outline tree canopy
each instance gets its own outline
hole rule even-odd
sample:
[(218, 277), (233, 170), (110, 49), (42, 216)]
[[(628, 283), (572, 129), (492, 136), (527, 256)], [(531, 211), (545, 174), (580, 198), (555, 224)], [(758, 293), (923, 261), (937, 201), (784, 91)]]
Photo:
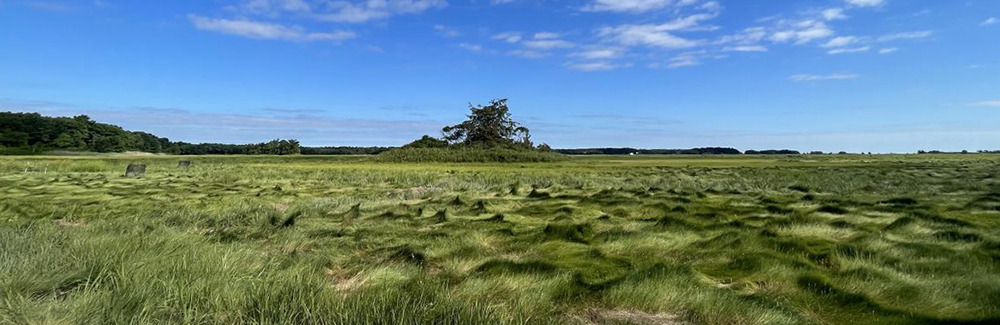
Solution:
[(154, 153), (192, 154), (264, 154), (283, 155), (300, 153), (300, 146), (297, 140), (274, 140), (266, 143), (248, 144), (193, 144), (181, 142), (173, 142), (166, 138), (161, 138), (149, 133), (137, 131), (128, 131), (118, 126), (96, 122), (85, 115), (70, 117), (48, 117), (35, 113), (0, 112), (0, 148), (15, 149), (0, 151), (1, 153), (30, 154), (53, 150), (108, 152), (140, 151)]
[(529, 129), (512, 119), (506, 99), (494, 99), (487, 106), (479, 105), (469, 105), (470, 113), (467, 120), (455, 125), (447, 126), (442, 129), (443, 139), (451, 144), (489, 148), (533, 148)]

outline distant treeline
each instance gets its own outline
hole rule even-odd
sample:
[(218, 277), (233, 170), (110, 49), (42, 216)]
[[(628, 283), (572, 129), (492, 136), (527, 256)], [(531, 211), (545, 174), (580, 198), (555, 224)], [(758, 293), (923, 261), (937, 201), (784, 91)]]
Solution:
[(396, 149), (396, 147), (361, 147), (340, 146), (336, 147), (301, 147), (301, 154), (306, 155), (376, 155), (389, 150)]
[(798, 151), (785, 149), (786, 150), (748, 150), (743, 154), (752, 155), (797, 155), (802, 154)]
[(70, 117), (48, 117), (35, 113), (0, 112), (0, 154), (36, 154), (54, 150), (99, 152), (103, 153), (133, 151), (189, 155), (212, 154), (247, 154), (276, 155), (297, 154), (301, 151), (297, 140), (274, 140), (266, 143), (248, 144), (194, 144), (182, 142), (175, 142), (144, 132), (128, 131), (118, 126), (95, 122), (85, 115)]
[(741, 155), (742, 151), (732, 148), (712, 147), (706, 148), (678, 149), (646, 149), (624, 148), (596, 148), (574, 149), (554, 149), (555, 152), (571, 155), (628, 155), (632, 154), (647, 155)]
[(183, 155), (283, 155), (301, 154), (301, 150), (300, 143), (296, 140), (285, 140), (277, 139), (265, 143), (247, 144), (221, 144), (211, 143), (193, 144), (178, 142), (178, 146), (176, 152), (169, 152), (171, 153)]

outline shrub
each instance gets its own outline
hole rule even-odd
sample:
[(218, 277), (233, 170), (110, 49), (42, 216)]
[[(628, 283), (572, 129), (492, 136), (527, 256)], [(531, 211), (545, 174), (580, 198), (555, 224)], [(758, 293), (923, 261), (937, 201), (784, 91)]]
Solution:
[(412, 162), (450, 162), (454, 163), (475, 162), (496, 162), (513, 163), (536, 162), (552, 162), (561, 161), (566, 159), (563, 155), (549, 152), (542, 152), (527, 150), (505, 149), (485, 149), (465, 147), (456, 147), (452, 148), (412, 148), (396, 149), (384, 152), (378, 156), (377, 160), (383, 162), (393, 162), (397, 163)]

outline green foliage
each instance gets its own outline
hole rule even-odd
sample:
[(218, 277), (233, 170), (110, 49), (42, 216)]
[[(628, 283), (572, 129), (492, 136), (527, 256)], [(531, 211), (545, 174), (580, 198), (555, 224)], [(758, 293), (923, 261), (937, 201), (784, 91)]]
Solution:
[(403, 146), (404, 149), (409, 148), (446, 148), (450, 145), (448, 141), (435, 138), (428, 135), (424, 135), (421, 139), (416, 140), (408, 144)]
[(402, 163), (409, 162), (419, 163), (432, 162), (475, 163), (497, 162), (504, 163), (525, 162), (553, 162), (566, 160), (563, 156), (555, 153), (518, 149), (506, 149), (500, 148), (488, 149), (458, 146), (445, 148), (411, 148), (395, 149), (384, 152), (377, 157), (378, 161)]
[(389, 147), (358, 147), (341, 146), (337, 147), (301, 147), (301, 155), (376, 155), (394, 148)]
[(42, 116), (36, 113), (22, 113), (0, 112), (0, 145), (13, 148), (31, 148), (34, 153), (46, 149), (85, 150), (99, 152), (111, 152), (134, 151), (159, 152), (163, 151), (162, 143), (170, 141), (158, 138), (147, 133), (126, 131), (116, 126), (94, 122), (84, 115), (77, 116), (72, 118), (64, 117), (52, 118)]
[[(191, 144), (171, 141), (145, 132), (127, 131), (117, 126), (92, 121), (88, 116), (82, 115), (71, 118), (65, 117), (46, 117), (36, 113), (22, 113), (0, 112), (0, 147), (7, 147), (0, 154), (36, 154), (49, 150), (89, 151), (103, 153), (133, 151), (195, 155), (206, 154), (232, 154), (287, 155), (300, 153), (300, 146), (297, 140), (276, 140), (265, 143), (243, 145), (231, 144)], [(8, 150), (15, 147), (20, 150)]]
[(532, 148), (529, 130), (512, 119), (508, 108), (506, 99), (495, 99), (485, 106), (481, 105), (475, 106), (469, 105), (470, 113), (467, 120), (457, 125), (447, 126), (442, 129), (446, 141), (453, 144), (489, 148), (494, 148), (498, 147), (505, 148), (519, 147), (524, 148)]
[[(984, 155), (915, 156), (815, 156), (803, 161), (795, 157), (576, 157), (554, 164), (384, 164), (376, 157), (173, 157), (167, 156), (1, 157), (0, 171), (0, 324), (799, 324), (997, 324), (1000, 320), (1000, 189), (997, 177), (1000, 161)], [(120, 173), (129, 162), (148, 165), (144, 179), (124, 179)], [(176, 168), (180, 159), (194, 162), (189, 169)]]

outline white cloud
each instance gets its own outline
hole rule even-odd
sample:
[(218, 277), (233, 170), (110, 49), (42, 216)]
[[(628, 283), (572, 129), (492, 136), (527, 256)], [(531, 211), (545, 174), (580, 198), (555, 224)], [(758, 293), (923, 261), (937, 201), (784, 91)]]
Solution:
[(549, 53), (530, 50), (513, 50), (508, 52), (509, 55), (517, 56), (518, 57), (532, 59), (538, 59), (546, 57), (550, 55)]
[(700, 25), (700, 21), (715, 18), (718, 14), (695, 14), (660, 24), (626, 25), (611, 27), (605, 27), (598, 30), (598, 35), (625, 45), (631, 46), (640, 45), (674, 49), (695, 47), (702, 43), (701, 41), (687, 39), (671, 34), (675, 31), (687, 31), (710, 30), (714, 27)]
[(431, 9), (446, 7), (448, 4), (446, 0), (365, 0), (360, 2), (338, 1), (334, 1), (328, 2), (326, 6), (327, 12), (314, 15), (318, 19), (324, 21), (351, 23), (363, 23), (371, 20), (382, 19), (395, 15), (406, 14), (413, 14), (422, 12)]
[(898, 48), (892, 47), (894, 48), (886, 48), (880, 49), (878, 53), (881, 54), (889, 54), (898, 51)]
[(601, 30), (599, 34), (629, 46), (642, 45), (673, 49), (688, 48), (697, 46), (701, 43), (696, 40), (691, 40), (676, 36), (666, 31), (661, 29), (656, 25), (623, 25), (625, 26), (609, 27)]
[(820, 13), (825, 20), (840, 20), (850, 18), (844, 14), (844, 9), (840, 8), (831, 8), (827, 9), (821, 11)]
[(678, 10), (685, 7), (691, 7), (696, 9), (716, 12), (722, 10), (722, 5), (717, 1), (687, 0), (592, 0), (590, 3), (581, 8), (582, 11), (597, 12), (610, 12), (629, 13), (636, 14), (664, 10)]
[(777, 31), (773, 33), (769, 39), (774, 42), (783, 43), (792, 41), (796, 44), (804, 44), (814, 40), (823, 39), (834, 35), (834, 31), (824, 22), (819, 20), (805, 20), (792, 23), (787, 22), (783, 22)]
[(883, 36), (878, 39), (881, 42), (888, 42), (897, 40), (910, 39), (920, 39), (929, 37), (933, 35), (933, 31), (915, 31), (911, 32), (905, 32), (901, 33), (889, 34)]
[(971, 104), (974, 106), (996, 107), (1000, 107), (1000, 100), (995, 100), (991, 101), (983, 101)]
[(768, 34), (766, 28), (762, 27), (754, 27), (745, 29), (737, 34), (723, 36), (713, 43), (718, 44), (727, 44), (731, 43), (742, 44), (754, 44), (764, 39)]
[(668, 63), (667, 67), (671, 69), (695, 66), (700, 65), (700, 61), (696, 55), (690, 54), (682, 54), (677, 56), (670, 59)]
[(479, 52), (483, 50), (483, 49), (481, 45), (464, 43), (461, 43), (457, 45), (459, 46), (459, 47), (467, 50), (475, 52)]
[(583, 11), (600, 11), (621, 12), (640, 13), (667, 8), (673, 6), (675, 2), (674, 0), (594, 0), (592, 3), (582, 8)]
[(433, 27), (435, 31), (437, 31), (440, 35), (451, 38), (461, 36), (461, 34), (458, 30), (439, 24), (438, 24)]
[(832, 39), (826, 43), (821, 46), (826, 48), (835, 47), (841, 47), (850, 45), (858, 41), (858, 38), (853, 36), (844, 36), (838, 37)]
[(575, 53), (571, 56), (580, 57), (586, 59), (609, 59), (621, 57), (623, 54), (623, 50), (616, 48), (600, 48), (598, 49), (593, 49)]
[(551, 32), (539, 32), (534, 34), (534, 38), (539, 40), (548, 39), (556, 39), (560, 38), (560, 34)]
[(568, 48), (574, 47), (576, 45), (574, 43), (563, 40), (555, 39), (544, 39), (540, 40), (536, 40), (524, 41), (521, 43), (525, 46), (538, 49)]
[(991, 17), (981, 23), (982, 26), (986, 26), (995, 24), (1000, 23), (1000, 19), (999, 19), (995, 17)]
[(519, 42), (522, 38), (521, 33), (513, 32), (505, 32), (493, 36), (492, 39), (497, 40), (501, 40), (510, 43), (515, 43)]
[(227, 19), (217, 19), (202, 17), (194, 14), (187, 16), (197, 29), (198, 29), (257, 39), (274, 40), (299, 41), (332, 41), (337, 42), (352, 38), (356, 36), (353, 32), (347, 31), (339, 31), (326, 33), (312, 32), (307, 32), (303, 28), (286, 26), (279, 24), (259, 22), (250, 20), (242, 19), (233, 20)]
[(861, 53), (865, 53), (869, 51), (870, 50), (870, 46), (863, 46), (865, 47), (851, 48), (841, 48), (835, 49), (828, 51), (828, 54), (834, 55), (838, 54)]
[(885, 0), (845, 0), (848, 4), (859, 7), (872, 7), (879, 6), (885, 3), (887, 1)]
[(303, 0), (248, 0), (240, 4), (229, 8), (238, 10), (242, 12), (248, 13), (268, 15), (277, 15), (283, 12), (292, 12), (303, 13), (310, 12), (312, 8), (309, 4)]
[(738, 46), (727, 47), (723, 48), (723, 51), (730, 52), (766, 52), (768, 51), (767, 47), (759, 45), (742, 45)]
[(856, 79), (861, 76), (854, 74), (840, 74), (820, 75), (798, 74), (789, 77), (790, 80), (798, 82), (812, 81), (833, 80), (845, 80)]
[(569, 69), (574, 70), (588, 72), (603, 71), (612, 70), (620, 67), (621, 66), (605, 61), (600, 61), (596, 62), (578, 63), (573, 63), (567, 64)]
[(717, 1), (709, 1), (699, 6), (699, 9), (707, 10), (712, 11), (720, 11), (722, 8), (722, 4)]

